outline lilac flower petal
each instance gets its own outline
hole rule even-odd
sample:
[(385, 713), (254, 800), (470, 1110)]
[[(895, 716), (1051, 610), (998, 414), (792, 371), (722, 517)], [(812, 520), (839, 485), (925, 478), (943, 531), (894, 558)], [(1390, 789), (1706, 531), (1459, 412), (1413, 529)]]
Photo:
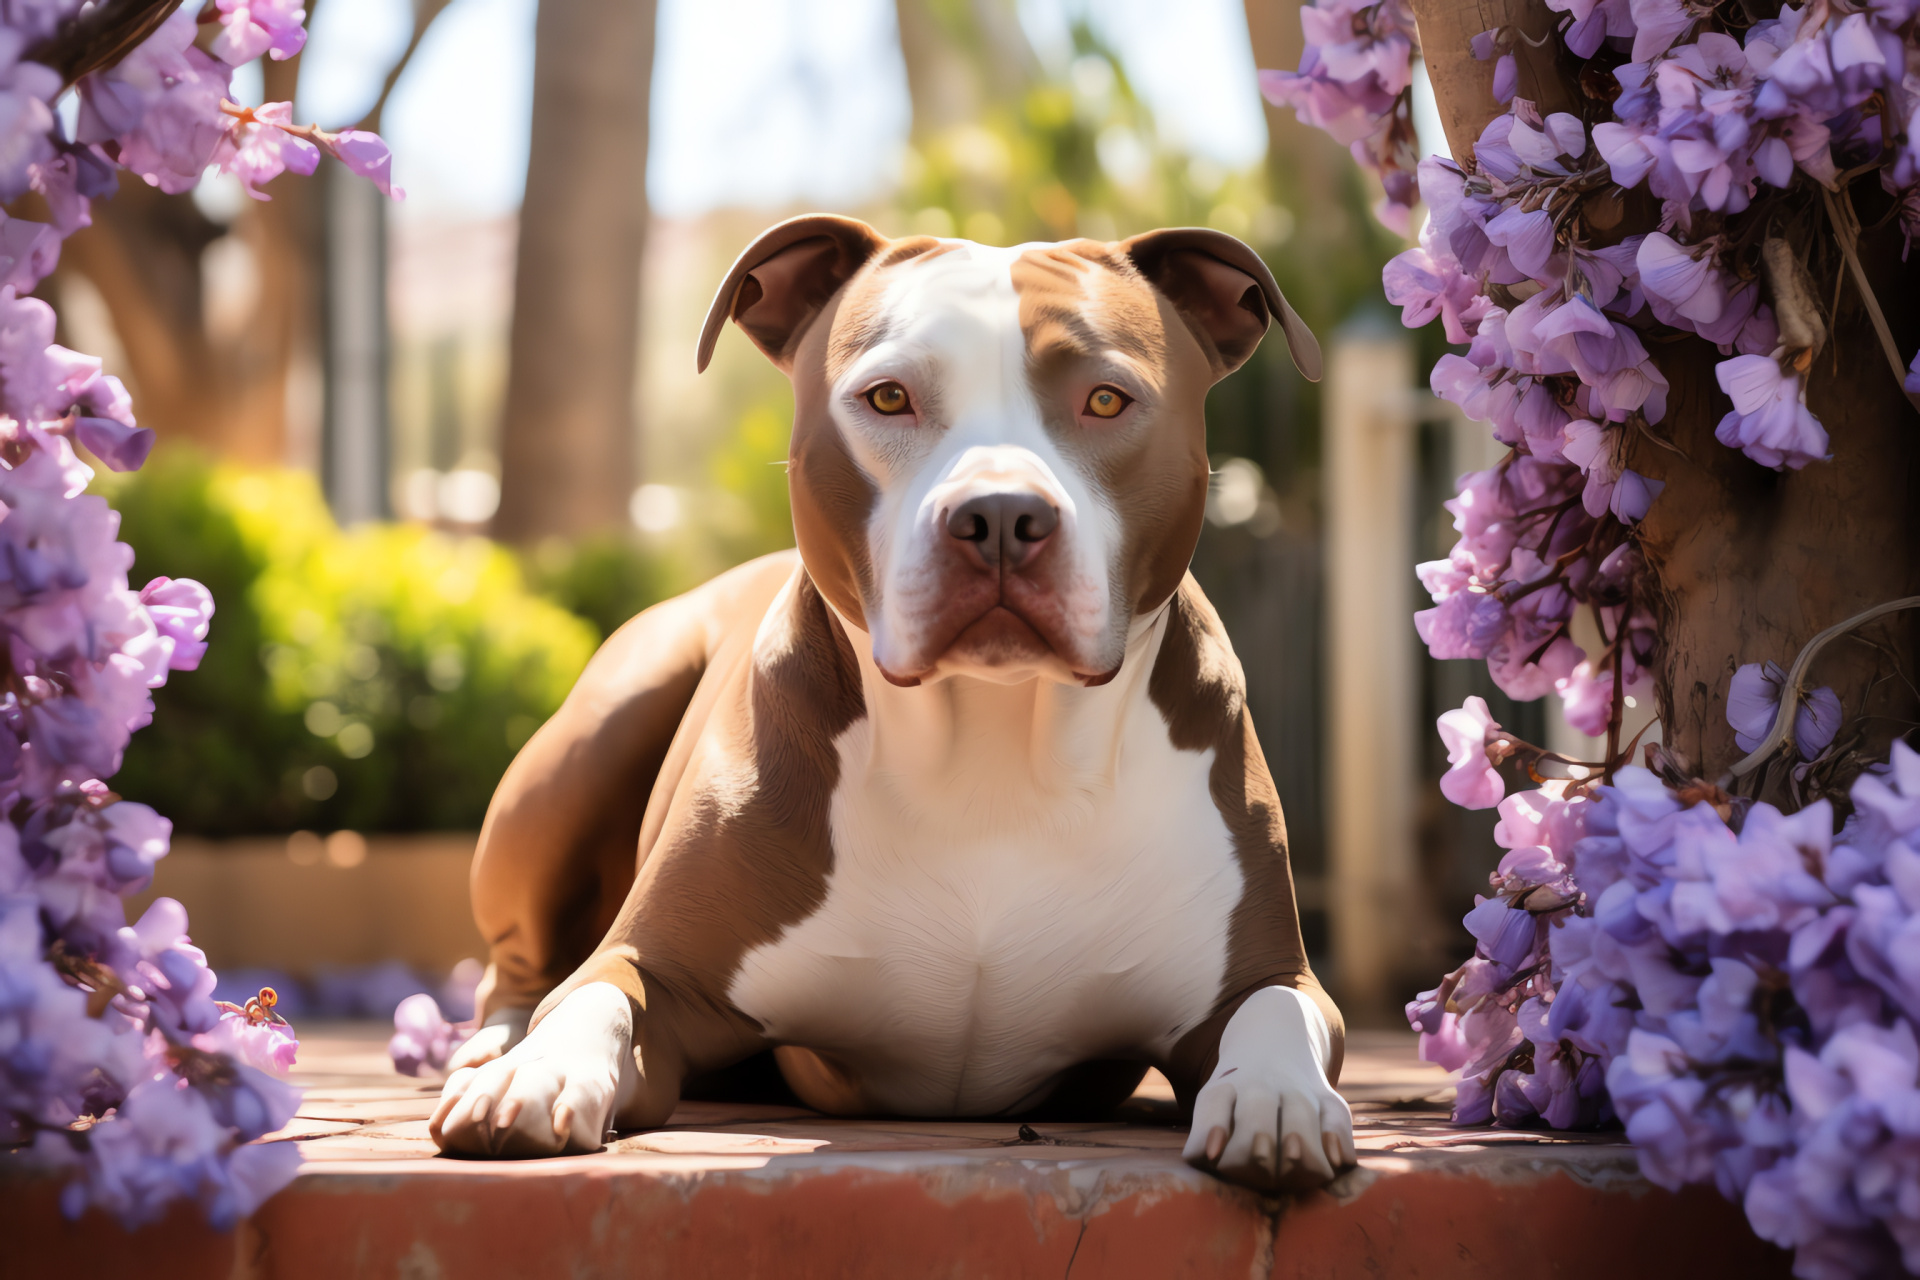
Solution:
[(1690, 253), (1665, 234), (1654, 232), (1647, 235), (1641, 245), (1637, 259), (1641, 282), (1648, 294), (1665, 302), (1681, 317), (1697, 324), (1709, 324), (1718, 319), (1726, 304), (1727, 294), (1712, 256)]
[(359, 130), (346, 130), (338, 135), (329, 149), (351, 171), (372, 181), (381, 192), (396, 200), (404, 200), (405, 193), (391, 184), (391, 151), (387, 144), (375, 134)]
[(1776, 663), (1769, 661), (1763, 664), (1751, 663), (1740, 666), (1730, 682), (1727, 699), (1726, 718), (1735, 731), (1736, 743), (1742, 751), (1750, 752), (1757, 748), (1768, 732), (1777, 713), (1786, 674)]
[(204, 655), (214, 607), (211, 593), (201, 584), (190, 579), (171, 579), (163, 577), (155, 579), (142, 589), (140, 598), (159, 633), (172, 644), (168, 665), (175, 670), (195, 670)]
[(1510, 53), (1501, 56), (1497, 61), (1492, 84), (1492, 92), (1496, 100), (1503, 103), (1508, 103), (1512, 101), (1518, 89), (1518, 77), (1517, 60), (1514, 54)]
[(1470, 809), (1494, 807), (1504, 794), (1504, 785), (1497, 771), (1488, 762), (1485, 747), (1486, 733), (1499, 727), (1492, 719), (1484, 700), (1476, 696), (1468, 698), (1461, 708), (1443, 714), (1438, 721), (1439, 732), (1447, 747), (1451, 767), (1441, 780), (1442, 791), (1455, 803)]
[(1823, 686), (1806, 695), (1796, 713), (1794, 731), (1795, 748), (1802, 757), (1810, 760), (1820, 755), (1833, 740), (1838, 731), (1843, 714), (1839, 698), (1831, 688)]
[(155, 439), (155, 433), (149, 429), (130, 426), (109, 418), (81, 417), (75, 421), (75, 433), (77, 440), (112, 470), (122, 472), (138, 470), (151, 452)]

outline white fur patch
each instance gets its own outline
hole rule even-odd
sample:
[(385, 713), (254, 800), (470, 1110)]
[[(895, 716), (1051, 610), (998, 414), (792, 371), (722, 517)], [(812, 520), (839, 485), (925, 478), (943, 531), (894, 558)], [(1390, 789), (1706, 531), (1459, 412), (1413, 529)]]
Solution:
[(875, 1105), (910, 1114), (993, 1114), (1033, 1103), (1037, 1089), (1074, 1064), (1110, 1055), (1162, 1059), (1181, 1035), (1207, 1016), (1219, 994), (1226, 964), (1229, 920), (1244, 886), (1229, 832), (1208, 790), (1214, 753), (1177, 750), (1146, 690), (1165, 614), (1138, 628), (1120, 679), (1096, 690), (1036, 681), (1008, 687), (963, 678), (905, 691), (883, 684), (856, 633), (870, 713), (837, 739), (842, 775), (830, 808), (835, 864), (821, 909), (745, 957), (731, 985), (730, 999), (778, 1041), (823, 1051), (852, 1070)]
[[(1060, 512), (1059, 554), (1064, 559), (1055, 588), (1074, 643), (1070, 658), (1092, 672), (1110, 661), (1128, 620), (1114, 590), (1123, 531), (1111, 501), (1077, 459), (1068, 456), (1048, 434), (1031, 386), (1012, 266), (1029, 246), (1002, 249), (958, 242), (951, 250), (894, 267), (880, 308), (888, 334), (839, 374), (830, 397), (834, 419), (855, 461), (874, 483), (879, 495), (867, 531), (878, 606), (870, 620), (881, 661), (896, 670), (912, 670), (925, 653), (923, 631), (949, 584), (939, 565), (948, 541), (945, 513), (965, 497), (974, 474), (992, 467), (1043, 496)], [(907, 385), (918, 411), (912, 419), (882, 418), (865, 411), (859, 393), (884, 377)]]

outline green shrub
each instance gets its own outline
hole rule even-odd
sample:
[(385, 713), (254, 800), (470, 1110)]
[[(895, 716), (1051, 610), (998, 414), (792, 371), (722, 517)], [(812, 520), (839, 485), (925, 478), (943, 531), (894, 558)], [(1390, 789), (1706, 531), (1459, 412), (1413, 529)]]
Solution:
[(254, 472), (218, 465), (176, 448), (162, 450), (143, 472), (102, 485), (122, 516), (122, 536), (136, 551), (135, 584), (157, 574), (200, 579), (214, 592), (217, 610), (203, 667), (157, 691), (155, 724), (136, 735), (114, 787), (124, 795), (153, 804), (185, 831), (211, 835), (337, 827), (385, 831), (475, 828), (511, 756), (561, 702), (598, 641), (592, 624), (528, 590), (514, 555), (482, 538), (452, 538), (414, 525), (371, 525), (344, 532), (335, 525), (312, 478), (296, 471)]
[(544, 539), (521, 563), (532, 590), (591, 623), (602, 640), (636, 614), (690, 584), (680, 584), (662, 557), (638, 547), (630, 536), (609, 535), (571, 542), (557, 538)]

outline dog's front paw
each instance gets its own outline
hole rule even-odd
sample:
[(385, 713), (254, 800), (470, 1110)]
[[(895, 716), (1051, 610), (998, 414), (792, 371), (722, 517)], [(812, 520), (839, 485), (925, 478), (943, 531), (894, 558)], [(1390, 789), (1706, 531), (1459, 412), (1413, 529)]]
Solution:
[(608, 983), (590, 983), (567, 995), (523, 1040), (495, 1058), (455, 1069), (429, 1122), (429, 1132), (443, 1152), (490, 1157), (546, 1156), (598, 1149), (618, 1107), (636, 1089), (637, 1077), (632, 1060), (632, 1014), (626, 995)]
[(1227, 1179), (1262, 1191), (1306, 1191), (1325, 1185), (1339, 1170), (1356, 1163), (1350, 1108), (1328, 1081), (1324, 1068), (1331, 1036), (1324, 1018), (1305, 996), (1287, 987), (1270, 987), (1255, 993), (1242, 1004), (1222, 1034), (1217, 1069), (1195, 1100), (1192, 1130), (1183, 1153), (1185, 1160)]

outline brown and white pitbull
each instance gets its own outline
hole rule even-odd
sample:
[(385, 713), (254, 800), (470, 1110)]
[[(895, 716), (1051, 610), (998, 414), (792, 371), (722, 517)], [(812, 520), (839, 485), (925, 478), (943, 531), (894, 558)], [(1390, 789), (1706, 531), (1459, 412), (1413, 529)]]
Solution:
[(486, 1025), (457, 1058), (430, 1127), (443, 1150), (499, 1157), (597, 1149), (606, 1131), (665, 1123), (689, 1079), (770, 1049), (792, 1091), (824, 1113), (986, 1117), (1111, 1106), (1158, 1066), (1195, 1117), (1186, 1158), (1256, 1187), (1315, 1185), (1354, 1160), (1349, 1110), (1335, 1091), (1343, 1024), (1303, 956), (1279, 803), (1244, 704), (1242, 672), (1215, 613), (1188, 574), (1209, 483), (1203, 408), (1208, 387), (1246, 360), (1276, 317), (1303, 373), (1318, 377), (1319, 349), (1256, 254), (1230, 236), (1194, 229), (1001, 249), (937, 238), (888, 239), (856, 220), (812, 215), (776, 225), (744, 252), (720, 288), (699, 343), (703, 369), (729, 316), (793, 381), (796, 409), (788, 472), (798, 551), (757, 560), (637, 617), (610, 639), (502, 781), (472, 871), (475, 914), (493, 955), (480, 998)]

